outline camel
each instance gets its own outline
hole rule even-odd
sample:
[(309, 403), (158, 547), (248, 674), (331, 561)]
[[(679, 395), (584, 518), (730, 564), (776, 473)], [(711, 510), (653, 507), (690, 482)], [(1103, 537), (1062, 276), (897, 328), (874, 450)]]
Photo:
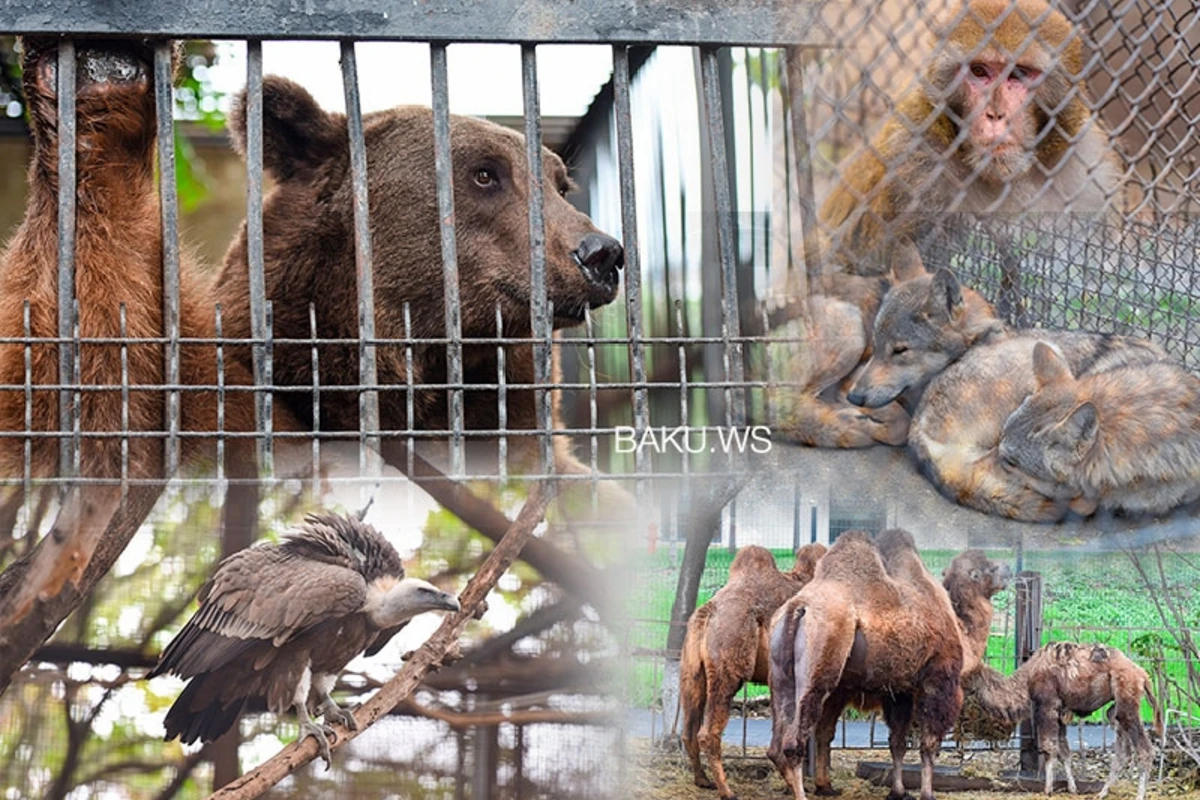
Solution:
[[(1007, 565), (991, 561), (981, 550), (971, 549), (956, 556), (943, 572), (943, 586), (949, 596), (965, 643), (963, 677), (978, 670), (986, 651), (993, 613), (991, 598), (1007, 586), (1012, 573)], [(863, 712), (879, 711), (883, 706), (880, 696), (853, 689), (834, 691), (822, 706), (821, 716), (814, 731), (815, 757), (814, 793), (818, 795), (836, 795), (831, 780), (831, 748), (838, 721), (847, 706), (852, 706)], [(772, 625), (783, 615), (785, 606), (777, 613)]]
[(1141, 699), (1145, 696), (1153, 710), (1155, 731), (1161, 740), (1164, 731), (1161, 709), (1152, 691), (1148, 673), (1118, 650), (1104, 645), (1057, 642), (1041, 647), (1011, 675), (1006, 677), (987, 667), (964, 683), (986, 713), (1001, 723), (1013, 725), (1030, 718), (1034, 722), (1039, 753), (1045, 773), (1044, 793), (1052, 793), (1056, 763), (1061, 758), (1069, 792), (1076, 793), (1076, 785), (1070, 764), (1071, 753), (1066, 737), (1066, 726), (1072, 715), (1087, 716), (1112, 702), (1108, 715), (1117, 729), (1117, 741), (1108, 777), (1099, 793), (1098, 798), (1105, 798), (1130, 755), (1136, 755), (1139, 767), (1137, 800), (1144, 800), (1154, 750), (1140, 718)]
[[(797, 551), (794, 568), (788, 573), (780, 572), (770, 551), (756, 545), (742, 548), (732, 562), (728, 582), (690, 617), (680, 663), (680, 699), (683, 722), (682, 739), (692, 767), (696, 786), (716, 789), (723, 800), (731, 800), (737, 796), (729, 788), (721, 756), (721, 737), (729, 718), (732, 701), (744, 682), (767, 683), (768, 624), (774, 612), (812, 578), (815, 566), (827, 549), (821, 544), (809, 544)], [(707, 757), (714, 780), (707, 778), (700, 757), (702, 751)]]
[[(920, 721), (921, 800), (932, 800), (933, 757), (959, 713), (962, 701), (960, 681), (964, 665), (976, 650), (956, 616), (949, 593), (928, 572), (917, 553), (910, 533), (896, 529), (881, 532), (874, 543), (865, 531), (843, 532), (818, 565), (813, 580), (777, 612), (770, 640), (770, 681), (774, 732), (768, 754), (797, 800), (805, 800), (801, 768), (809, 737), (825, 725), (851, 700), (880, 703), (889, 731), (889, 743), (894, 765), (890, 800), (905, 797), (901, 771), (912, 719)], [(829, 791), (827, 763), (819, 791)]]

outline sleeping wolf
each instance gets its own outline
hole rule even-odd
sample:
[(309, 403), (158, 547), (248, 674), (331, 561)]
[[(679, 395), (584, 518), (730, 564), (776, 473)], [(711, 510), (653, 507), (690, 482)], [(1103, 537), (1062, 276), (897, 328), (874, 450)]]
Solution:
[[(798, 321), (775, 331), (776, 335), (797, 336), (799, 342), (773, 345), (777, 372), (786, 381), (796, 381), (801, 384), (778, 388), (770, 400), (777, 413), (776, 436), (783, 440), (809, 446), (839, 448), (861, 448), (881, 443), (900, 447), (906, 442), (910, 414), (898, 403), (886, 403), (867, 409), (847, 402), (846, 394), (871, 353), (872, 322), (891, 283), (924, 273), (915, 246), (907, 242), (897, 248), (887, 277), (866, 277), (837, 273), (824, 274), (811, 297), (806, 298), (809, 329), (802, 331)], [(800, 312), (794, 307), (788, 310), (796, 317)]]
[(1100, 508), (1138, 513), (1162, 513), (1200, 498), (1200, 379), (1173, 361), (1163, 360), (1091, 370), (1077, 379), (1062, 354), (1051, 345), (1041, 341), (1034, 346), (1032, 364), (1037, 389), (1004, 421), (998, 454), (1003, 463), (1070, 497), (1072, 510), (1085, 514)]
[(907, 439), (924, 473), (951, 500), (987, 513), (1026, 521), (1049, 522), (1060, 520), (1069, 510), (1069, 497), (1057, 487), (1052, 492), (1045, 483), (1004, 467), (996, 453), (1004, 421), (1036, 387), (1032, 368), (1033, 348), (1039, 340), (1055, 343), (1075, 374), (1083, 374), (1166, 359), (1164, 351), (1148, 341), (1108, 334), (1009, 329), (997, 318), (993, 309), (977, 295), (966, 294), (950, 271), (942, 269), (895, 286), (883, 300), (873, 332), (874, 352), (847, 396), (850, 402), (870, 408), (889, 403), (904, 394), (919, 398)]

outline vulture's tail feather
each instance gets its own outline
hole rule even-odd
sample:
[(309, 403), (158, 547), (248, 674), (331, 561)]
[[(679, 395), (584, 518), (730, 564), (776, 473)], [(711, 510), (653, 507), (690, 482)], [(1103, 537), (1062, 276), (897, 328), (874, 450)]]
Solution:
[(234, 725), (247, 704), (248, 697), (244, 696), (233, 699), (228, 705), (224, 705), (218, 696), (211, 697), (206, 704), (198, 708), (193, 707), (207, 677), (202, 675), (191, 680), (169, 710), (164, 721), (165, 734), (164, 739), (168, 741), (178, 736), (183, 743), (208, 742), (217, 739)]

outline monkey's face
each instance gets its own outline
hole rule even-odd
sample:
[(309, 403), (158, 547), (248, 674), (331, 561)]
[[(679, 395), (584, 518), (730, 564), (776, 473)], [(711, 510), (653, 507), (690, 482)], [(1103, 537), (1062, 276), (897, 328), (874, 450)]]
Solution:
[(1042, 73), (1034, 67), (997, 60), (978, 59), (964, 65), (961, 86), (963, 101), (962, 115), (968, 128), (966, 146), (969, 164), (979, 177), (990, 182), (1009, 182), (1027, 172), (1033, 163), (1037, 138), (1036, 109), (1036, 87), (1041, 84)]

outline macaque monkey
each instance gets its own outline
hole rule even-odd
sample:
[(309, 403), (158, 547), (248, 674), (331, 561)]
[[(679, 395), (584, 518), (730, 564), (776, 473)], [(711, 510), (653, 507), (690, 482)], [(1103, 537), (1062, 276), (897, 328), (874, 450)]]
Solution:
[(827, 259), (854, 274), (880, 274), (887, 271), (893, 247), (904, 236), (920, 242), (944, 212), (964, 212), (981, 215), (1072, 211), (1097, 214), (1113, 204), (1122, 172), (1112, 151), (1109, 132), (1093, 112), (1083, 80), (1084, 58), (1082, 36), (1068, 18), (1042, 0), (970, 0), (938, 25), (921, 74), (869, 145), (841, 166), (841, 179), (819, 211)]

